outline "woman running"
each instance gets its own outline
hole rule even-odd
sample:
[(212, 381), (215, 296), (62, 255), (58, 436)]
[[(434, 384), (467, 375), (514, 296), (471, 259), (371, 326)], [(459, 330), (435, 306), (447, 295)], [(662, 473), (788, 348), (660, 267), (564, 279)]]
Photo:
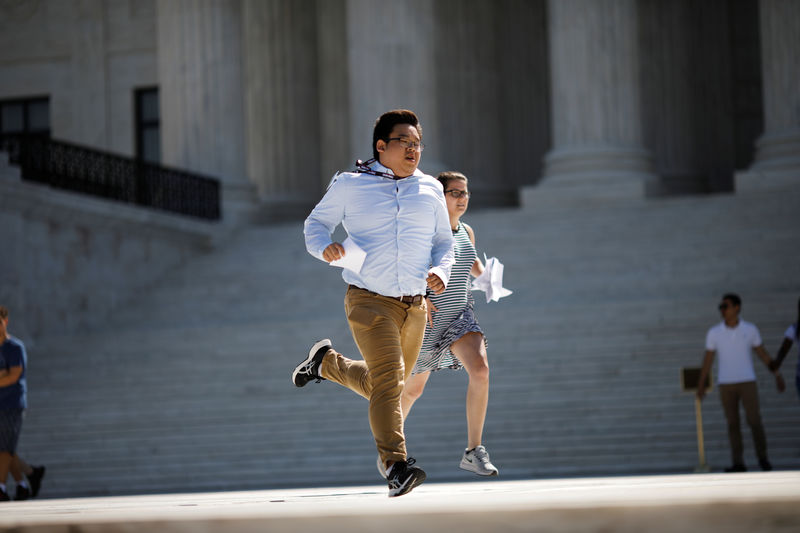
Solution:
[(446, 291), (439, 295), (429, 295), (428, 302), (429, 317), (420, 354), (411, 376), (406, 382), (401, 402), (404, 418), (407, 418), (413, 404), (422, 394), (431, 372), (445, 368), (456, 369), (465, 368), (469, 376), (466, 403), (467, 427), (467, 446), (461, 459), (460, 468), (485, 476), (498, 475), (498, 470), (491, 462), (488, 453), (481, 442), (489, 395), (489, 369), (486, 347), (486, 340), (473, 312), (474, 302), (471, 293), (471, 275), (477, 277), (484, 271), (484, 265), (477, 257), (474, 232), (472, 228), (460, 220), (467, 209), (470, 196), (467, 176), (457, 172), (442, 172), (437, 177), (443, 186), (454, 240), (455, 261)]

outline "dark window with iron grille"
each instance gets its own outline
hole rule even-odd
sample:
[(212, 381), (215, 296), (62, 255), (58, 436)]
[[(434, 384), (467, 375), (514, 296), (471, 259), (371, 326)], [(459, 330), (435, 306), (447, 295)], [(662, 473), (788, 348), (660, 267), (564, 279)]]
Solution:
[(160, 163), (161, 159), (160, 146), (160, 114), (158, 94), (158, 88), (144, 88), (135, 90), (135, 116), (136, 138), (136, 158), (149, 163)]
[(0, 136), (19, 134), (35, 134), (50, 137), (50, 117), (49, 98), (45, 97), (29, 98), (7, 100), (0, 100)]

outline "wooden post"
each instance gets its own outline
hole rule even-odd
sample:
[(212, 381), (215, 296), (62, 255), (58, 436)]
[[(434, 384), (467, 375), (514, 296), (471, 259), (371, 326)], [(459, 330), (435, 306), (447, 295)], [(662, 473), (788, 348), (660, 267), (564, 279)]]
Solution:
[(695, 396), (696, 431), (697, 433), (698, 455), (698, 464), (695, 469), (695, 473), (705, 473), (710, 472), (710, 468), (706, 462), (704, 447), (704, 436), (703, 429), (701, 400)]
[[(704, 446), (704, 442), (701, 400), (694, 394), (695, 404), (696, 428), (698, 451), (698, 464), (693, 471), (696, 473), (707, 473), (711, 471), (710, 467), (706, 462)], [(682, 390), (691, 393), (696, 393), (698, 387), (701, 368), (682, 368), (680, 373)], [(707, 375), (705, 384), (707, 392), (711, 390), (711, 378)]]

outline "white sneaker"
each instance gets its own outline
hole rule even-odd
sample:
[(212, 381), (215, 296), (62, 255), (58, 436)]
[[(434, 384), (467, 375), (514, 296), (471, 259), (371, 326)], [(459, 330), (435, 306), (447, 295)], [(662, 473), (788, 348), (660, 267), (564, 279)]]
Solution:
[(488, 453), (482, 444), (471, 450), (465, 450), (460, 463), (459, 468), (470, 471), (482, 476), (495, 476), (499, 473), (497, 468), (492, 464)]

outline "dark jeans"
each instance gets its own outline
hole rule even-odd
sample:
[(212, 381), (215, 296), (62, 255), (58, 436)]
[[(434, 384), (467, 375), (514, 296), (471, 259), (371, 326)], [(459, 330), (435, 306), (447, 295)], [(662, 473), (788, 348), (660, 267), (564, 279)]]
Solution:
[(727, 421), (729, 441), (730, 442), (733, 464), (744, 464), (739, 411), (739, 403), (741, 402), (745, 412), (747, 422), (750, 427), (757, 456), (759, 460), (767, 460), (767, 446), (765, 433), (761, 419), (757, 386), (755, 381), (749, 382), (719, 385), (720, 397)]

